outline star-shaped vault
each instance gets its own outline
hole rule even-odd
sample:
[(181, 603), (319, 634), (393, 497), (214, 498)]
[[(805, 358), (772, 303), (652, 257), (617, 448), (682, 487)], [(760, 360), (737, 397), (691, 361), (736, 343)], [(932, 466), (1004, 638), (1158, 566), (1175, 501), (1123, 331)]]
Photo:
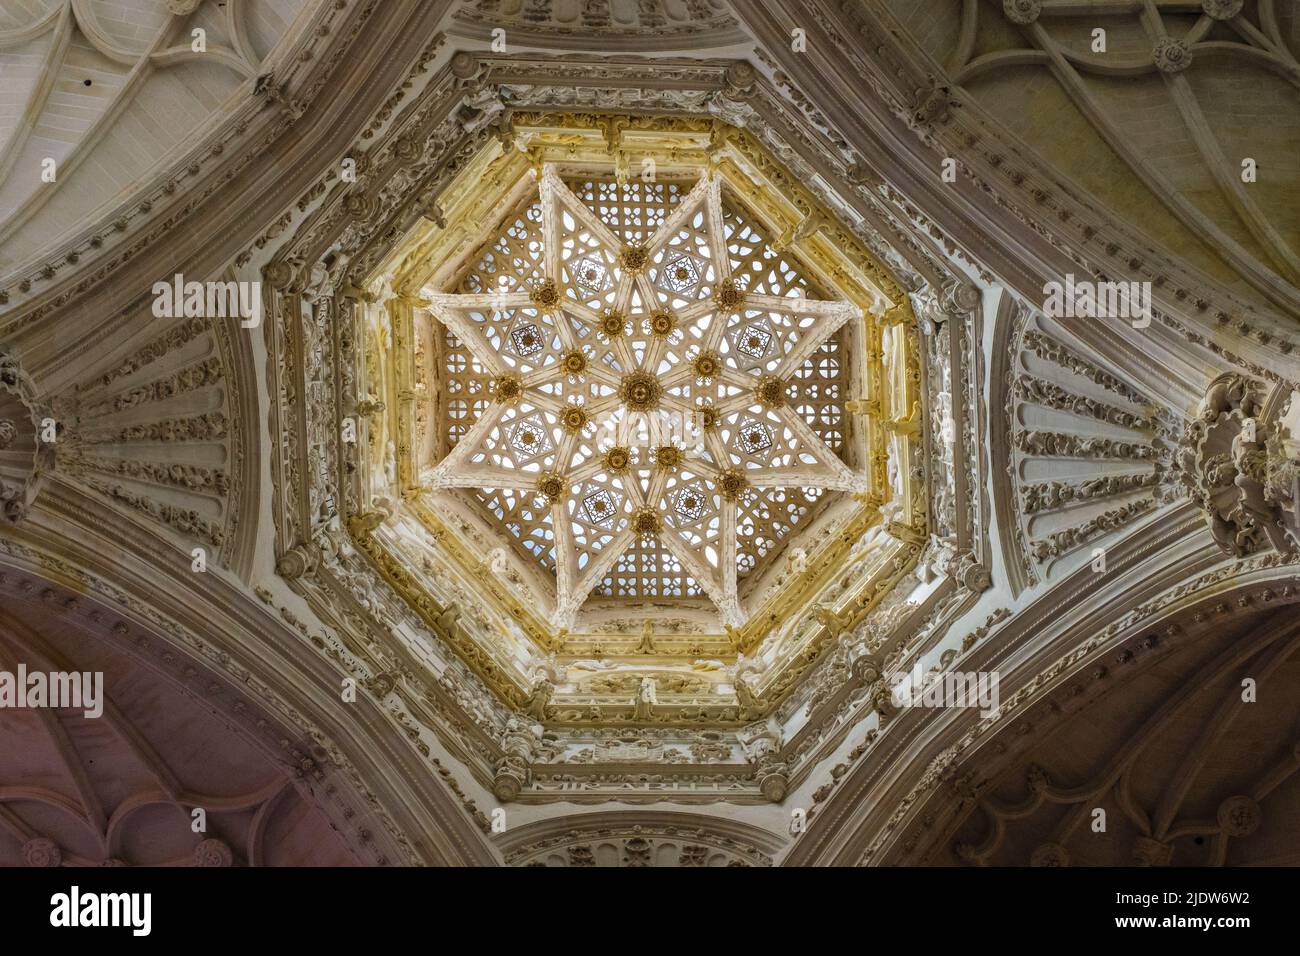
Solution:
[[(823, 296), (773, 251), (724, 198), (722, 179), (706, 170), (694, 181), (673, 183), (659, 215), (630, 215), (616, 203), (603, 203), (596, 184), (581, 199), (548, 163), (535, 171), (537, 190), (484, 256), (455, 292), (424, 289), (430, 308), (459, 346), (456, 371), (479, 376), (478, 416), (422, 481), (429, 490), (473, 489), (509, 522), (540, 565), (554, 571), (556, 592), (551, 626), (567, 629), (592, 591), (600, 592), (615, 565), (679, 570), (678, 585), (660, 586), (659, 599), (703, 593), (717, 606), (723, 624), (743, 623), (736, 581), (755, 551), (737, 538), (755, 535), (759, 517), (797, 498), (811, 502), (828, 492), (863, 492), (870, 481), (841, 458), (817, 423), (839, 415), (838, 380), (813, 381), (828, 363), (838, 369), (833, 337), (861, 310), (848, 300)], [(797, 506), (786, 509), (791, 521), (802, 513)]]

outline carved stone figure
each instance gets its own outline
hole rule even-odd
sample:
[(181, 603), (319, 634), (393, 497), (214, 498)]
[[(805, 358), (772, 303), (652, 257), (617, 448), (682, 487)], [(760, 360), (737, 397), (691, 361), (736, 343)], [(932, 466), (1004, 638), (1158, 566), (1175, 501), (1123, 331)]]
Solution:
[(545, 720), (547, 715), (547, 707), (554, 691), (554, 685), (548, 680), (543, 678), (536, 681), (533, 686), (530, 695), (524, 703), (522, 709), (523, 713), (540, 722)]
[(634, 719), (641, 720), (649, 720), (653, 714), (653, 709), (657, 702), (657, 683), (655, 678), (649, 677), (643, 677), (640, 681), (639, 687), (634, 704)]

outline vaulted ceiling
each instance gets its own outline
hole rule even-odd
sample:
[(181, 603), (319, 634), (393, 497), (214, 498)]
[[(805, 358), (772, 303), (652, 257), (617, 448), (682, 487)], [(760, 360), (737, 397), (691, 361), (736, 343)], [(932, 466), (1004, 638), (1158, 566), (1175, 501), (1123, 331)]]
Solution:
[[(113, 709), (102, 725), (66, 712), (3, 712), (24, 746), (0, 756), (0, 858), (13, 861), (593, 865), (1264, 863), (1294, 861), (1296, 632), (1300, 408), (1295, 4), (1275, 0), (1070, 4), (1050, 0), (883, 2), (241, 0), (145, 3), (33, 0), (0, 13), (0, 68), (13, 94), (0, 114), (0, 536), (0, 671), (21, 659), (103, 672)], [(1048, 315), (1044, 285), (1066, 279), (1150, 283), (1150, 323)], [(597, 433), (606, 413), (717, 407), (719, 431), (635, 449)], [(997, 674), (1000, 708), (899, 706), (894, 677)], [(252, 291), (255, 315), (159, 309), (155, 284), (175, 278)], [(202, 842), (186, 821), (202, 805), (214, 832)], [(1115, 825), (1098, 836), (1086, 815), (1101, 806)], [(200, 760), (194, 740), (212, 732), (221, 745)], [(1224, 743), (1225, 716), (1253, 759)], [(770, 337), (784, 357), (766, 360), (754, 330)]]

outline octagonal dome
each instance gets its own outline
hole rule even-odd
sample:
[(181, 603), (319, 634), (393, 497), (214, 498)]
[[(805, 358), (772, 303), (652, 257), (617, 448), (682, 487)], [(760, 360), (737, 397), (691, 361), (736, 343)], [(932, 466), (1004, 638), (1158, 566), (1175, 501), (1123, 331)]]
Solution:
[(826, 540), (871, 516), (890, 497), (885, 432), (864, 412), (879, 408), (881, 394), (898, 391), (906, 360), (900, 348), (883, 361), (881, 315), (899, 305), (882, 290), (866, 252), (821, 233), (833, 219), (755, 144), (722, 124), (683, 120), (638, 123), (518, 114), (509, 140), (484, 149), (440, 199), (436, 220), (412, 231), (390, 255), (382, 281), (413, 296), (411, 340), (382, 342), (371, 364), (410, 373), (411, 439), (395, 443), (396, 471), (406, 479), (403, 494), (434, 532), (454, 534), (457, 522), (475, 530), (461, 545), (478, 550), (494, 576), (529, 581), (533, 617), (551, 636), (670, 629), (710, 637), (697, 651), (735, 652), (739, 633), (764, 610), (771, 625), (774, 592), (806, 571)]
[(684, 164), (662, 175), (650, 164), (642, 178), (620, 179), (612, 161), (601, 163), (543, 163), (509, 186), (523, 193), (480, 246), (425, 286), (432, 388), (425, 393), (435, 427), (419, 461), (419, 482), (437, 511), (469, 507), (500, 536), (501, 545), (546, 580), (553, 627), (573, 629), (578, 620), (653, 603), (655, 613), (685, 613), (717, 625), (746, 622), (745, 592), (788, 546), (828, 517), (830, 499), (870, 489), (863, 431), (845, 416), (844, 401), (864, 384), (862, 305), (872, 294), (858, 285), (828, 281), (793, 250), (778, 251), (769, 229), (739, 191), (753, 188), (745, 178)]
[(360, 436), (353, 538), (505, 702), (549, 723), (743, 723), (772, 705), (761, 699), (764, 684), (784, 693), (835, 632), (816, 617), (850, 594), (858, 615), (885, 595), (901, 543), (915, 552), (925, 507), (912, 445), (919, 427), (897, 425), (916, 407), (917, 357), (903, 321), (911, 309), (896, 282), (806, 187), (741, 130), (710, 120), (519, 112), (456, 170), (435, 199), (416, 193), (424, 213), (349, 294), (358, 302), (364, 358), (357, 371)]

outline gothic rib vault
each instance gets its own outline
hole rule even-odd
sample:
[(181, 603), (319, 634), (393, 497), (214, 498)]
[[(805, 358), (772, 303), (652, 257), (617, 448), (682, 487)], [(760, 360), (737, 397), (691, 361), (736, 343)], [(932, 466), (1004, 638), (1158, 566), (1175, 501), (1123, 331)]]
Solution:
[[(31, 621), (66, 630), (54, 651), (91, 662), (84, 635), (100, 634), (148, 680), (220, 717), (229, 757), (249, 770), (228, 792), (165, 750), (105, 744), (162, 807), (225, 800), (220, 842), (194, 858), (238, 862), (752, 865), (838, 863), (1247, 862), (1293, 858), (1294, 820), (1272, 809), (1295, 796), (1293, 648), (1298, 532), (1295, 228), (1278, 210), (1293, 184), (1263, 176), (1261, 197), (1225, 187), (1202, 126), (1187, 119), (1208, 166), (1172, 174), (1105, 154), (1115, 182), (1095, 183), (1041, 130), (999, 113), (1000, 72), (1041, 66), (1069, 93), (1032, 103), (1086, 145), (1103, 95), (1119, 125), (1136, 122), (1118, 89), (1093, 94), (1081, 79), (1113, 68), (1069, 52), (1069, 17), (1036, 3), (528, 3), (228, 2), (222, 20), (246, 77), (192, 144), (163, 146), (124, 204), (105, 211), (71, 179), (52, 196), (87, 220), (41, 248), (10, 241), (0, 262), (0, 479), (4, 650), (31, 648)], [(1133, 83), (1165, 83), (1185, 120), (1196, 114), (1186, 83), (1209, 105), (1253, 68), (1292, 82), (1296, 17), (1265, 2), (1111, 20)], [(30, 767), (0, 760), (0, 859), (155, 862), (192, 852), (171, 837), (163, 856), (133, 851), (81, 770), (48, 770), (36, 790), (15, 790)], [(1044, 315), (1042, 284), (1064, 276), (1152, 278), (1156, 306), (1150, 327)], [(154, 313), (149, 289), (173, 276), (260, 284), (261, 321)], [(999, 712), (896, 707), (888, 674), (998, 672)], [(1211, 734), (1188, 738), (1243, 674), (1274, 696), (1233, 718), (1271, 761), (1262, 777), (1225, 763)], [(82, 9), (50, 3), (34, 23), (4, 23), (0, 53), (55, 30), (106, 43)], [(1114, 803), (1127, 825), (1101, 848), (1080, 839), (1072, 798), (1082, 792)], [(1264, 123), (1231, 134), (1269, 158), (1287, 135)], [(178, 3), (159, 36), (187, 30), (214, 5)], [(1226, 237), (1197, 248), (1172, 223), (1214, 224)], [(1172, 69), (1161, 35), (1181, 32), (1195, 62)], [(12, 134), (5, 161), (24, 168), (36, 127)], [(56, 715), (39, 730), (55, 743), (86, 732)], [(113, 130), (93, 132), (74, 151), (112, 148)], [(23, 199), (0, 235), (25, 236)], [(1263, 54), (1225, 48), (1227, 28)], [(139, 53), (164, 73), (179, 60)], [(1167, 779), (1199, 781), (1161, 798)]]

